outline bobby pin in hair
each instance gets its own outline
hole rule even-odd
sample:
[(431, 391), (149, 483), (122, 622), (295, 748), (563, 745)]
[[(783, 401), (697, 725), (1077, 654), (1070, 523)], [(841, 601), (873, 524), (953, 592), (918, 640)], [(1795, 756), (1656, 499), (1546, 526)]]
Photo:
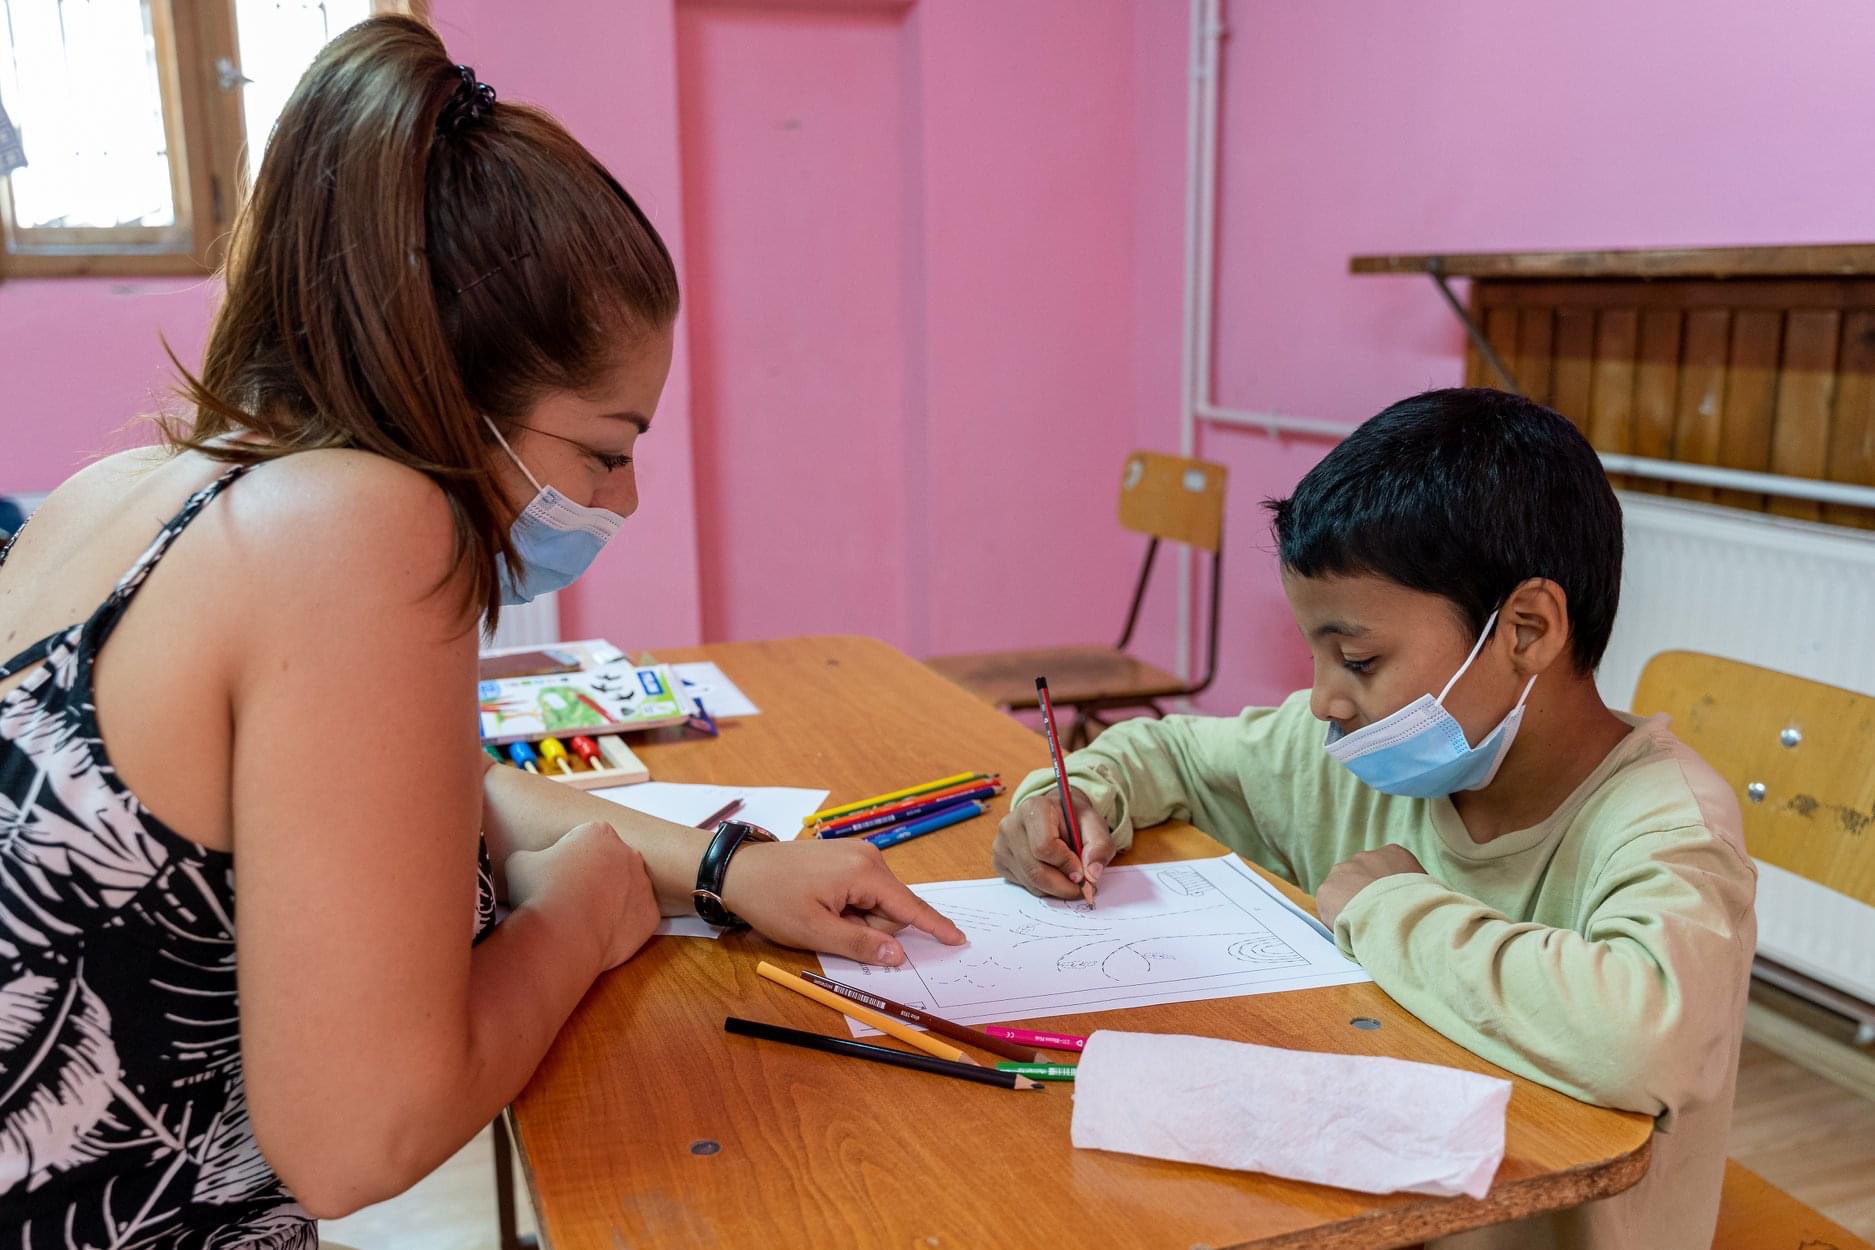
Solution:
[(532, 257), (532, 251), (526, 251), (509, 257), (493, 268), (461, 287), (456, 288), (454, 294), (459, 296), (472, 289), (517, 261)]

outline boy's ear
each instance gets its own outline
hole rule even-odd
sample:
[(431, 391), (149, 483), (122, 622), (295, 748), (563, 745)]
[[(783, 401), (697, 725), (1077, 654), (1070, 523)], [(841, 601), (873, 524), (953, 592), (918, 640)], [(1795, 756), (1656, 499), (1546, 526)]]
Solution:
[(1543, 672), (1570, 647), (1570, 624), (1566, 591), (1556, 581), (1532, 577), (1519, 584), (1507, 599), (1500, 613), (1500, 623), (1508, 625), (1513, 644), (1512, 661), (1520, 676)]

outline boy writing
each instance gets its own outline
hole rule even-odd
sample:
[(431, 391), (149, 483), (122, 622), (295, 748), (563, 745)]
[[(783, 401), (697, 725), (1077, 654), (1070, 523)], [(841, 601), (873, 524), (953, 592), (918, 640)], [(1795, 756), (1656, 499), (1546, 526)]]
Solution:
[(1233, 718), (1181, 716), (1121, 723), (1066, 762), (1086, 861), (1067, 850), (1048, 770), (1025, 779), (998, 834), (994, 861), (1002, 874), (1038, 893), (1072, 898), (1146, 825), (1182, 818), (1312, 893), (1339, 943), (1392, 997), (1440, 1032), (1505, 1068), (1586, 1101), (1655, 1115), (1658, 1124), (1648, 1175), (1626, 1193), (1563, 1212), (1463, 1235), (1445, 1245), (1707, 1248), (1715, 1225), (1754, 936), (1755, 876), (1730, 788), (1657, 718), (1644, 722), (1605, 707), (1592, 680), (1616, 616), (1622, 550), (1620, 509), (1593, 450), (1569, 422), (1540, 405), (1496, 391), (1454, 388), (1405, 399), (1361, 426), (1272, 508), (1285, 592), (1315, 661), (1312, 689)]

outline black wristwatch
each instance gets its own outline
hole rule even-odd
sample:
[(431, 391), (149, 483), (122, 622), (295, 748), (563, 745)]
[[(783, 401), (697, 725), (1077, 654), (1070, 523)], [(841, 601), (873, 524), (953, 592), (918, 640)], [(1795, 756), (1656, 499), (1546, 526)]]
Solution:
[(773, 833), (745, 821), (727, 820), (718, 826), (700, 862), (693, 897), (697, 914), (708, 923), (721, 927), (740, 927), (747, 923), (729, 910), (722, 898), (723, 883), (732, 857), (744, 845), (751, 842), (775, 842), (779, 840)]

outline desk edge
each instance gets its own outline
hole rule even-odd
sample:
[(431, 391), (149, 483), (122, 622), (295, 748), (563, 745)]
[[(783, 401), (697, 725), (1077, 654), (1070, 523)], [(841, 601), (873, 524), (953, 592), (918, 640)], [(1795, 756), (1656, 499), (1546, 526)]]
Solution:
[[(1374, 1250), (1378, 1245), (1409, 1246), (1461, 1232), (1557, 1212), (1624, 1192), (1639, 1182), (1650, 1167), (1653, 1136), (1651, 1129), (1645, 1139), (1629, 1153), (1564, 1171), (1546, 1174), (1492, 1188), (1485, 1199), (1463, 1204), (1449, 1198), (1432, 1198), (1412, 1206), (1379, 1211), (1339, 1223), (1216, 1248), (1221, 1250)], [(1563, 1201), (1525, 1207), (1518, 1199), (1534, 1193), (1547, 1195), (1558, 1188), (1569, 1193)]]

